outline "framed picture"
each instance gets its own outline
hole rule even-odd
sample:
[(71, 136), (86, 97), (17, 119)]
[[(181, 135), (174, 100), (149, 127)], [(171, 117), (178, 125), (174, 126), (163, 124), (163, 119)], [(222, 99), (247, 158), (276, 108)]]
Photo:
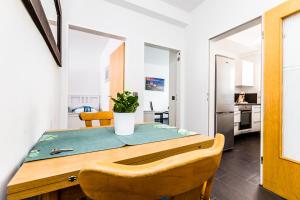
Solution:
[(157, 78), (150, 77), (146, 77), (145, 80), (145, 88), (146, 90), (157, 91), (164, 91), (165, 79)]
[[(60, 0), (22, 0), (23, 3), (29, 14), (40, 32), (44, 39), (58, 66), (61, 66), (61, 11)], [(51, 28), (50, 25), (53, 25), (57, 28)]]

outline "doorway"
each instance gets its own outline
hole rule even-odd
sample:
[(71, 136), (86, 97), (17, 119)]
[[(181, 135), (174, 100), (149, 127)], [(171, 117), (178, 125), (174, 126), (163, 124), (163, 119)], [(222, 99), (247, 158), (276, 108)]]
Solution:
[[(112, 103), (111, 97), (116, 97), (117, 93), (124, 90), (125, 51), (125, 38), (120, 37), (107, 34), (96, 31), (75, 26), (70, 26), (69, 33), (69, 71), (68, 94), (68, 128), (80, 128), (85, 127), (85, 123), (79, 119), (79, 113), (86, 112), (112, 111), (113, 104)], [(99, 126), (98, 122), (93, 122), (93, 126)]]
[(145, 80), (144, 99), (143, 103), (144, 113), (144, 122), (157, 122), (168, 125), (172, 126), (176, 126), (177, 122), (177, 117), (178, 111), (177, 106), (179, 105), (177, 88), (178, 84), (177, 72), (180, 65), (180, 51), (150, 44), (145, 44), (144, 49), (144, 76)]
[[(262, 171), (261, 166), (263, 124), (261, 119), (263, 115), (262, 94), (262, 63), (263, 59), (262, 52), (262, 18), (258, 18), (215, 37), (210, 40), (210, 93), (215, 95), (210, 95), (209, 127), (212, 134), (219, 132), (224, 134), (227, 141), (225, 147), (228, 151), (224, 153), (224, 161), (221, 166), (221, 170), (229, 172), (234, 168), (237, 173), (231, 176), (245, 184), (254, 184), (258, 187), (261, 183)], [(227, 160), (228, 156), (232, 159)], [(225, 181), (226, 176), (222, 177)]]

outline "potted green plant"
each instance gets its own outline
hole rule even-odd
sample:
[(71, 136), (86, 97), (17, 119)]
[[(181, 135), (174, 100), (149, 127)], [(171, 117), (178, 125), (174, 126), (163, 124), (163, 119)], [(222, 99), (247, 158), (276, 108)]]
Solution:
[(134, 96), (131, 92), (127, 91), (126, 91), (122, 93), (118, 93), (116, 98), (112, 98), (114, 105), (113, 109), (114, 113), (114, 121), (115, 133), (118, 135), (130, 135), (134, 133), (135, 118), (135, 114), (136, 110), (139, 105), (138, 100), (138, 96)]

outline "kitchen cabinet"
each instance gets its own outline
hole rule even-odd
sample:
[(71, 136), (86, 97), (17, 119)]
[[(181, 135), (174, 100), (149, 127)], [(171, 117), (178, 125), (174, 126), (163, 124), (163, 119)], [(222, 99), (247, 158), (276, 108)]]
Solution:
[(240, 60), (240, 59), (236, 61), (236, 65), (235, 84), (237, 86), (254, 86), (254, 63), (244, 60)]
[(252, 106), (252, 132), (256, 132), (261, 130), (261, 106), (259, 105), (254, 105), (256, 106)]
[(241, 117), (241, 112), (239, 110), (238, 106), (235, 106), (234, 109), (234, 135), (236, 135), (240, 134), (239, 129), (239, 125)]
[(239, 130), (239, 127), (241, 119), (241, 113), (238, 106), (235, 106), (234, 111), (234, 135), (238, 135), (240, 134), (253, 132), (257, 132), (261, 131), (261, 106), (259, 105), (252, 105), (252, 109), (251, 114), (252, 118), (251, 123), (251, 129), (241, 130)]
[(235, 122), (234, 125), (234, 136), (235, 136), (240, 134), (239, 127), (239, 122)]
[(236, 111), (238, 112), (234, 112), (234, 121), (235, 123), (239, 123), (241, 119), (241, 115), (240, 111)]

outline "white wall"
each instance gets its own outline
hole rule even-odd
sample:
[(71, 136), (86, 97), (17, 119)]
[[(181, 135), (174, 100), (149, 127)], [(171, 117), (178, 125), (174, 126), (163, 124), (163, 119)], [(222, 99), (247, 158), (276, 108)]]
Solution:
[[(64, 31), (65, 33), (67, 30), (66, 24), (71, 24), (115, 35), (126, 37), (125, 62), (125, 89), (128, 90), (138, 92), (139, 96), (140, 105), (143, 105), (144, 77), (144, 44), (145, 42), (173, 49), (181, 50), (183, 63), (184, 62), (185, 34), (184, 29), (174, 25), (169, 24), (121, 7), (102, 0), (90, 0), (88, 4), (83, 0), (64, 0), (63, 7), (68, 8), (68, 11), (63, 12), (69, 16), (64, 17)], [(143, 122), (143, 106), (140, 106), (137, 111), (137, 122)], [(181, 76), (181, 85), (179, 97), (181, 103), (184, 100), (180, 98), (183, 92), (183, 71), (178, 72)], [(63, 83), (68, 84), (64, 81), (68, 78), (66, 71), (63, 77)], [(63, 64), (67, 67), (68, 60), (65, 56)], [(65, 102), (66, 100), (67, 102), (66, 91), (62, 93)], [(66, 34), (64, 33), (65, 46), (68, 43)], [(62, 102), (62, 108), (66, 107), (66, 103)], [(182, 65), (180, 69), (184, 69), (184, 65)], [(181, 109), (178, 111), (182, 111), (183, 107), (181, 104)], [(181, 123), (183, 119), (183, 115), (179, 115), (182, 117)], [(64, 119), (68, 118), (64, 115)], [(66, 126), (66, 123), (62, 124)]]
[[(191, 25), (186, 29), (187, 47), (186, 57), (185, 80), (185, 119), (187, 128), (201, 133), (208, 134), (210, 128), (210, 134), (213, 135), (213, 124), (211, 119), (213, 119), (213, 106), (214, 98), (213, 87), (210, 88), (209, 85), (213, 85), (213, 80), (208, 78), (211, 76), (209, 68), (209, 39), (246, 22), (262, 15), (267, 10), (282, 2), (282, 0), (242, 0), (226, 0), (222, 1), (215, 0), (206, 1), (192, 12), (193, 13)], [(210, 126), (208, 124), (208, 119), (210, 119)], [(210, 97), (208, 102), (208, 96)]]
[(0, 86), (1, 96), (0, 100), (1, 110), (0, 120), (1, 128), (0, 153), (0, 199), (5, 199), (6, 189), (7, 184), (17, 169), (28, 152), (44, 131), (58, 127), (59, 115), (59, 74), (60, 70), (56, 64), (44, 40), (26, 10), (21, 1), (2, 0), (0, 8), (0, 23), (2, 27), (0, 31)]
[(100, 105), (102, 110), (109, 110), (109, 83), (105, 79), (106, 68), (109, 66), (110, 59), (110, 55), (120, 46), (123, 41), (110, 38), (98, 35), (76, 30), (70, 28), (69, 35), (69, 46), (68, 50), (69, 60), (69, 68), (68, 91), (69, 95), (95, 95), (100, 96)]
[(101, 56), (105, 47), (107, 44), (109, 39), (95, 35), (79, 31), (74, 30), (70, 30), (69, 35), (69, 95), (101, 95), (101, 90), (100, 79), (101, 75), (100, 70)]
[(145, 76), (143, 77), (147, 77), (160, 78), (165, 79), (165, 84), (164, 91), (156, 91), (144, 90), (144, 102), (143, 104), (145, 112), (150, 110), (150, 103), (148, 102), (152, 101), (154, 110), (159, 111), (167, 111), (169, 106), (169, 64), (170, 60), (169, 58), (170, 54), (169, 50), (164, 50), (156, 48), (145, 46)]

